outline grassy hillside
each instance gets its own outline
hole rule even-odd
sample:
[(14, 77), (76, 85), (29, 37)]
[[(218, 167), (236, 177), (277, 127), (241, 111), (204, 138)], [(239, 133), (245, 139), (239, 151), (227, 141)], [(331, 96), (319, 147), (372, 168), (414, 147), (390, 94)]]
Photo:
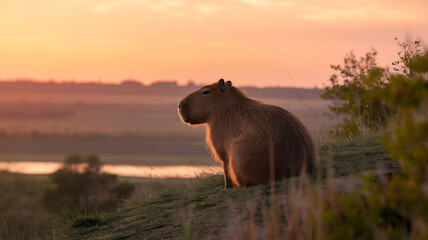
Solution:
[(31, 175), (17, 174), (0, 171), (0, 239), (36, 239), (42, 235), (47, 229), (51, 229), (56, 220), (60, 220), (60, 217), (46, 212), (40, 200), (46, 190), (51, 184), (47, 175)]
[[(275, 191), (275, 196), (282, 201), (287, 201), (296, 196), (295, 187), (299, 179), (294, 178), (285, 180), (277, 183), (273, 186), (267, 184), (248, 188), (238, 188), (222, 192), (223, 186), (223, 179), (221, 175), (217, 175), (190, 181), (187, 185), (176, 191), (166, 190), (159, 196), (150, 200), (141, 202), (135, 205), (105, 214), (81, 216), (70, 220), (66, 226), (59, 231), (55, 231), (54, 237), (68, 239), (154, 239), (175, 238), (202, 239), (211, 238), (216, 239), (228, 236), (233, 239), (238, 236), (241, 228), (240, 223), (251, 220), (256, 228), (261, 228), (269, 222), (269, 208), (273, 203), (270, 192)], [(321, 177), (319, 181), (324, 182), (327, 174), (334, 170), (333, 176), (337, 181), (337, 186), (345, 189), (351, 185), (359, 184), (360, 173), (383, 168), (382, 174), (395, 172), (399, 167), (390, 158), (378, 141), (373, 138), (368, 140), (361, 139), (350, 142), (339, 142), (324, 144), (319, 150), (321, 161)], [(316, 181), (317, 176), (310, 176), (308, 181)]]

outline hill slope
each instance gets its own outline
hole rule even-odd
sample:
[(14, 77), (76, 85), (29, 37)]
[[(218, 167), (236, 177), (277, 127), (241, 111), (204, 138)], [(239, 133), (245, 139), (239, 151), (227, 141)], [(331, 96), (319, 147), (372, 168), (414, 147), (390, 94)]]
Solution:
[[(212, 238), (219, 239), (240, 229), (231, 229), (232, 224), (238, 220), (248, 219), (253, 208), (256, 225), (262, 228), (266, 210), (271, 204), (269, 196), (272, 189), (269, 184), (246, 188), (237, 188), (233, 190), (222, 192), (223, 184), (223, 179), (221, 175), (218, 175), (190, 181), (188, 186), (177, 192), (169, 191), (159, 197), (147, 202), (142, 202), (133, 206), (102, 214), (82, 216), (75, 219), (61, 231), (62, 238), (73, 239), (145, 239), (184, 238), (201, 239)], [(349, 186), (342, 183), (345, 175), (348, 181), (358, 182), (360, 173), (377, 169), (383, 169), (387, 174), (397, 170), (398, 166), (390, 159), (384, 149), (376, 139), (340, 143), (334, 143), (324, 144), (320, 149), (322, 176), (326, 175), (326, 169), (334, 169), (338, 185)], [(287, 186), (293, 185), (297, 179), (288, 179), (274, 184), (277, 197), (286, 199), (293, 194)], [(313, 182), (316, 177), (310, 176)]]

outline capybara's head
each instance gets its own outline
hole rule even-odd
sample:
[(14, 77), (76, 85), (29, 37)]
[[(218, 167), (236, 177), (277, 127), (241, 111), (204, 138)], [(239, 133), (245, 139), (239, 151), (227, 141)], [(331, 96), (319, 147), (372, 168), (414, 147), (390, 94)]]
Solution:
[(225, 82), (222, 78), (216, 83), (205, 86), (194, 92), (190, 94), (180, 101), (178, 108), (179, 114), (181, 118), (184, 123), (193, 124), (201, 124), (206, 123), (217, 113), (222, 110), (222, 107), (225, 107), (225, 102), (229, 98), (228, 96), (231, 91), (232, 85), (230, 81)]

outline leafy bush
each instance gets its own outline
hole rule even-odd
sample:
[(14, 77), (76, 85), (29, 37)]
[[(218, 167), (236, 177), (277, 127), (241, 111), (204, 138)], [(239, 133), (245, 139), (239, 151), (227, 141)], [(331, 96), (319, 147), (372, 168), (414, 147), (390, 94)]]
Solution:
[(428, 137), (428, 122), (425, 116), (419, 116), (420, 107), (428, 101), (428, 79), (426, 78), (428, 70), (428, 54), (414, 56), (410, 62), (416, 66), (413, 70), (407, 72), (413, 74), (404, 75), (400, 74), (391, 76), (391, 82), (383, 91), (382, 98), (392, 106), (398, 106), (402, 120), (400, 126), (384, 139), (384, 143), (394, 160), (398, 161), (402, 169), (401, 173), (393, 177), (387, 182), (378, 180), (374, 175), (366, 175), (359, 190), (351, 194), (343, 196), (336, 194), (331, 205), (326, 205), (324, 218), (327, 231), (325, 236), (332, 239), (350, 238), (373, 239), (377, 238), (388, 239), (428, 239), (428, 147), (427, 143)]
[(343, 66), (339, 65), (331, 65), (332, 69), (340, 73), (334, 74), (330, 77), (331, 86), (326, 87), (324, 92), (320, 96), (325, 99), (333, 100), (333, 105), (329, 106), (330, 110), (336, 115), (340, 116), (342, 121), (336, 125), (336, 129), (329, 134), (337, 137), (338, 136), (344, 136), (350, 138), (359, 135), (363, 130), (363, 128), (374, 129), (380, 129), (387, 125), (390, 118), (396, 111), (394, 107), (388, 107), (378, 94), (380, 89), (382, 89), (389, 83), (389, 79), (390, 74), (387, 68), (378, 67), (375, 59), (377, 52), (373, 49), (358, 60), (352, 51), (346, 55)]
[(412, 78), (416, 75), (420, 75), (423, 71), (424, 65), (424, 61), (422, 58), (426, 57), (426, 55), (422, 49), (421, 43), (420, 41), (416, 41), (408, 43), (399, 41), (396, 37), (395, 39), (401, 49), (398, 53), (399, 59), (395, 61), (391, 64), (395, 67), (393, 69), (401, 75)]
[(109, 174), (101, 172), (102, 164), (98, 156), (94, 155), (85, 156), (75, 155), (69, 155), (64, 159), (63, 167), (55, 172), (51, 176), (51, 181), (55, 184), (55, 188), (51, 188), (46, 191), (44, 198), (45, 205), (50, 209), (57, 212), (65, 210), (72, 213), (84, 213), (88, 211), (96, 211), (115, 207), (131, 195), (135, 188), (132, 184), (125, 182), (120, 183), (118, 179), (117, 175)]
[(373, 49), (358, 60), (351, 50), (345, 57), (343, 66), (339, 65), (331, 65), (332, 69), (339, 72), (330, 77), (331, 86), (327, 86), (320, 97), (333, 101), (329, 108), (335, 115), (340, 117), (340, 123), (336, 125), (334, 130), (330, 132), (331, 136), (338, 138), (346, 137), (351, 138), (369, 131), (377, 131), (385, 128), (392, 122), (396, 122), (400, 121), (400, 116), (398, 112), (396, 104), (385, 104), (388, 98), (382, 98), (383, 93), (386, 88), (391, 88), (391, 84), (396, 87), (400, 84), (392, 84), (391, 81), (399, 81), (403, 82), (424, 74), (425, 64), (423, 59), (427, 56), (422, 49), (420, 41), (416, 41), (407, 43), (396, 40), (401, 49), (398, 53), (399, 60), (392, 62), (393, 69), (399, 73), (398, 75), (391, 75), (388, 68), (384, 68), (377, 66), (375, 57), (378, 53)]

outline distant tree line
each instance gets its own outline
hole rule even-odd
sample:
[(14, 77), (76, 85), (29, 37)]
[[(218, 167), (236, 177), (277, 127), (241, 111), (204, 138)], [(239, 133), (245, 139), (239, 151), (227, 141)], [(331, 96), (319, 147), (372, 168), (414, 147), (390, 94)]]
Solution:
[[(165, 81), (155, 82), (149, 85), (145, 85), (136, 80), (126, 80), (119, 84), (95, 83), (61, 82), (39, 82), (32, 80), (19, 80), (6, 82), (0, 81), (0, 92), (17, 92), (40, 93), (63, 93), (96, 94), (115, 94), (138, 95), (182, 96), (202, 86), (191, 82), (186, 85), (178, 85), (176, 81)], [(276, 87), (269, 87), (263, 88), (244, 86), (239, 86), (251, 97), (261, 98), (266, 97), (272, 98), (293, 99), (305, 98), (306, 99), (319, 99), (319, 89), (315, 88)]]

